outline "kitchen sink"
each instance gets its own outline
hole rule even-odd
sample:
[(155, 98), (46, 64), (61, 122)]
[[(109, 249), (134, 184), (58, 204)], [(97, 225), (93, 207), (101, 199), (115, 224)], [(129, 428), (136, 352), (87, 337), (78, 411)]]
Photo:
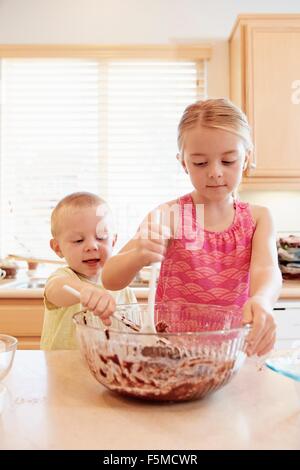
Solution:
[(15, 284), (14, 287), (20, 289), (29, 289), (44, 288), (46, 283), (46, 280), (29, 280), (27, 281), (21, 281)]
[(27, 279), (29, 280), (23, 279), (25, 280), (13, 280), (10, 282), (0, 283), (2, 284), (0, 288), (3, 289), (35, 289), (44, 288), (47, 280), (45, 279)]

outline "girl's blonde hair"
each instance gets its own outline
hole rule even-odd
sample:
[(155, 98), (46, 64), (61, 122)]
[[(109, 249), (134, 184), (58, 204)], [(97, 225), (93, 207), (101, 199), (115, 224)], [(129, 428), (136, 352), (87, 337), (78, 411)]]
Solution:
[(239, 136), (243, 141), (246, 151), (251, 151), (253, 147), (250, 128), (246, 115), (228, 99), (221, 98), (219, 99), (214, 99), (200, 100), (188, 106), (184, 112), (178, 126), (178, 144), (179, 152), (182, 153), (184, 146), (184, 137), (187, 130), (191, 129), (200, 124), (205, 127), (221, 129), (231, 132)]

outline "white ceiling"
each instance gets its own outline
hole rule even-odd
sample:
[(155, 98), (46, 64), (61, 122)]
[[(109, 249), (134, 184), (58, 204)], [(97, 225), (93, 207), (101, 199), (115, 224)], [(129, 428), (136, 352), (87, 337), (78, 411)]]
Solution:
[(0, 0), (0, 43), (120, 43), (165, 43), (175, 40), (187, 41), (209, 39), (227, 39), (230, 33), (236, 17), (239, 13), (300, 13), (300, 0), (25, 0)]

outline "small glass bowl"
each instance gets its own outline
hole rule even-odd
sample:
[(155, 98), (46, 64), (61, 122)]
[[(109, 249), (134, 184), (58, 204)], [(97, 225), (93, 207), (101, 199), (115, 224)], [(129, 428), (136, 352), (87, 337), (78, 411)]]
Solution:
[(6, 391), (6, 387), (2, 384), (0, 382), (0, 416), (3, 410), (5, 405)]
[(276, 351), (270, 356), (266, 359), (265, 363), (267, 367), (276, 372), (282, 375), (294, 380), (295, 388), (300, 402), (300, 348), (293, 348), (288, 350)]
[(0, 334), (0, 381), (7, 375), (11, 368), (13, 363), (15, 352), (17, 347), (18, 341), (15, 337), (3, 334)]
[[(242, 365), (246, 356), (244, 350), (246, 338), (250, 327), (241, 326), (241, 314), (233, 311), (226, 307), (194, 304), (181, 304), (174, 302), (155, 305), (155, 318), (157, 331), (160, 322), (160, 333), (141, 333), (130, 330), (119, 323), (108, 329), (104, 329), (101, 321), (89, 312), (80, 312), (74, 315), (78, 338), (81, 351), (91, 372), (98, 381), (109, 389), (123, 395), (147, 400), (176, 402), (202, 398), (227, 384)], [(146, 304), (117, 305), (117, 314), (140, 325), (142, 317), (148, 313)]]

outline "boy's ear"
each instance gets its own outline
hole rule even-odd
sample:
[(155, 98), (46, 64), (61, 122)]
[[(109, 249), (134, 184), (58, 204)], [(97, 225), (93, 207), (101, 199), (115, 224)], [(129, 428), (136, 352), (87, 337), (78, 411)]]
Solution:
[(176, 156), (177, 160), (179, 161), (183, 168), (186, 173), (188, 174), (188, 170), (187, 170), (185, 162), (183, 157), (178, 153)]
[(60, 249), (59, 242), (55, 239), (51, 239), (50, 242), (50, 246), (53, 251), (61, 258), (63, 258), (64, 257)]

